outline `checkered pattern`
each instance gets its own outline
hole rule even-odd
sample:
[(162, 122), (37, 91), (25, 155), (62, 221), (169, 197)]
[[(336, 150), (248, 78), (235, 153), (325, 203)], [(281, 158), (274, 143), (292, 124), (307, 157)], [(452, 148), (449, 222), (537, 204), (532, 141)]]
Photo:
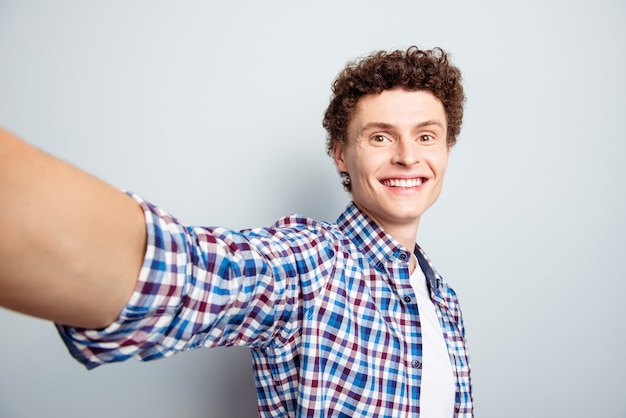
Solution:
[[(59, 326), (60, 331), (72, 354), (89, 368), (130, 358), (153, 360), (192, 348), (236, 345), (251, 347), (261, 417), (353, 417), (360, 416), (419, 417), (422, 356), (421, 327), (415, 295), (409, 281), (409, 253), (362, 213), (351, 203), (334, 225), (297, 216), (282, 218), (271, 228), (236, 231), (219, 228), (187, 227), (161, 210), (135, 197), (144, 209), (148, 230), (147, 252), (136, 290), (117, 321), (104, 330), (85, 330)], [(461, 314), (455, 293), (436, 272), (422, 250), (416, 245), (415, 253), (426, 276), (441, 323), (456, 380), (455, 417), (473, 417), (469, 362)]]

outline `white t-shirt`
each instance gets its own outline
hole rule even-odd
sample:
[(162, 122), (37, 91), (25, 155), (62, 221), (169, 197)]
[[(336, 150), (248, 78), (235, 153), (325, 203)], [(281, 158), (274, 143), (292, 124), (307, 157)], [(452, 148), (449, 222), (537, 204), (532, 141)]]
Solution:
[(423, 349), (421, 390), (420, 401), (420, 418), (451, 418), (454, 414), (455, 394), (456, 390), (453, 372), (445, 341), (443, 335), (439, 319), (429, 293), (425, 275), (414, 257), (417, 266), (411, 275), (410, 282), (416, 294), (422, 330)]

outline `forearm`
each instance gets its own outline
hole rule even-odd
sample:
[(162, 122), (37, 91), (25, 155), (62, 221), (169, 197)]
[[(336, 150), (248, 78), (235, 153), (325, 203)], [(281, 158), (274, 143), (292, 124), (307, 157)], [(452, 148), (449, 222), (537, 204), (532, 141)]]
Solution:
[(141, 210), (130, 197), (94, 177), (23, 142), (4, 131), (0, 131), (0, 258), (0, 304), (14, 310), (70, 325), (84, 327), (102, 327), (113, 321), (132, 293), (143, 258), (145, 243), (145, 224)]

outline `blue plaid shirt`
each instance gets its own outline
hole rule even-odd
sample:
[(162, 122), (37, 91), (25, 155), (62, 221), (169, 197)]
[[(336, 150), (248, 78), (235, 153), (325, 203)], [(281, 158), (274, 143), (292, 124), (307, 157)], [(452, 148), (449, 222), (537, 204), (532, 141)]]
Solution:
[[(251, 347), (257, 389), (260, 415), (264, 417), (341, 417), (374, 416), (396, 417), (419, 416), (422, 357), (421, 327), (415, 295), (409, 281), (410, 253), (368, 218), (352, 202), (334, 225), (294, 215), (280, 219), (273, 227), (239, 231), (185, 226), (166, 213), (134, 196), (144, 210), (148, 231), (147, 251), (136, 289), (117, 321), (103, 330), (87, 330), (59, 326), (60, 333), (74, 357), (90, 368), (109, 362), (122, 361), (132, 357), (143, 360), (163, 358), (178, 352), (200, 347), (241, 346)], [(427, 279), (443, 332), (456, 381), (455, 417), (473, 417), (469, 362), (461, 313), (455, 293), (441, 278), (421, 249), (417, 245), (414, 251)]]

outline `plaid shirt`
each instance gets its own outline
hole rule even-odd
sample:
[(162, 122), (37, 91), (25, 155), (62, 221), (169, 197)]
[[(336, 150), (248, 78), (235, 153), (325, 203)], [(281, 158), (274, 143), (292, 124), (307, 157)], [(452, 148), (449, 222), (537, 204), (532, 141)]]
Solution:
[[(282, 218), (271, 228), (234, 231), (222, 228), (186, 227), (165, 212), (135, 197), (144, 210), (148, 231), (147, 251), (136, 289), (117, 321), (103, 330), (87, 330), (58, 326), (71, 354), (89, 368), (108, 362), (122, 361), (132, 357), (143, 360), (159, 359), (192, 348), (236, 345), (250, 347), (253, 359), (260, 415), (264, 417), (341, 417), (374, 416), (396, 417), (419, 416), (422, 357), (421, 328), (416, 297), (409, 281), (409, 253), (351, 203), (335, 224), (294, 216)], [(460, 308), (454, 291), (443, 281), (417, 244), (414, 251), (426, 277), (442, 328), (456, 381), (455, 417), (473, 417), (469, 362)]]

